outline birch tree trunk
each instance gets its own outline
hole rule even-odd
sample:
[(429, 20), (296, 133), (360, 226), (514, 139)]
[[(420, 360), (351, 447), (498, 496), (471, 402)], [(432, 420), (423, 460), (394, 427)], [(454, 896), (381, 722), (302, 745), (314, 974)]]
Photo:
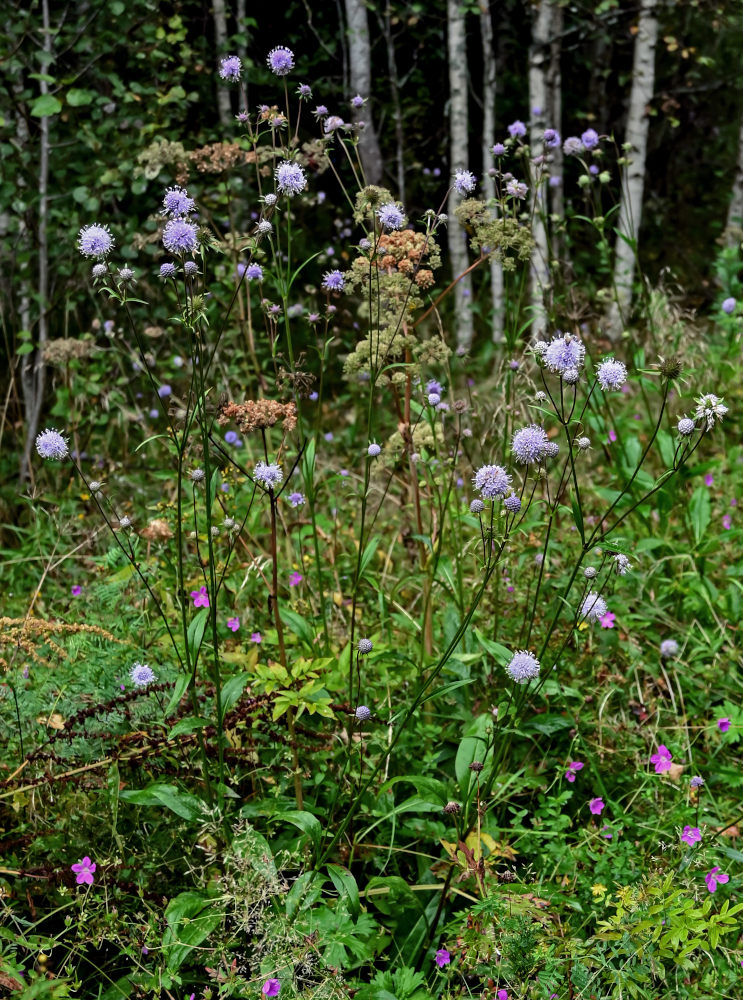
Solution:
[[(228, 36), (225, 0), (212, 0), (216, 48), (220, 56), (227, 54), (226, 50)], [(230, 92), (226, 86), (218, 85), (217, 90), (217, 105), (220, 124), (227, 127), (232, 122), (232, 112)]]
[(379, 14), (379, 19), (384, 35), (387, 53), (388, 73), (395, 125), (396, 143), (396, 168), (397, 190), (399, 199), (405, 204), (405, 171), (404, 150), (405, 144), (402, 111), (400, 97), (400, 84), (392, 32), (390, 0), (386, 0), (384, 15)]
[(532, 313), (531, 336), (533, 340), (541, 340), (546, 331), (547, 321), (545, 298), (548, 293), (550, 280), (548, 231), (547, 227), (548, 199), (545, 193), (546, 172), (543, 163), (544, 150), (543, 135), (551, 105), (548, 80), (550, 27), (552, 20), (552, 0), (538, 0), (532, 10), (532, 36), (529, 54), (529, 63), (530, 143), (532, 166), (531, 202), (533, 221), (532, 229), (535, 244), (531, 262), (531, 309)]
[[(558, 4), (553, 4), (550, 32), (551, 39), (550, 46), (549, 86), (550, 99), (550, 125), (562, 133), (562, 78), (561, 71), (562, 33), (564, 25), (564, 9)], [(557, 217), (558, 221), (551, 231), (552, 256), (565, 262), (565, 242), (563, 238), (563, 228), (565, 215), (563, 178), (564, 170), (564, 159), (561, 144), (551, 150), (549, 202), (552, 214)]]
[[(449, 105), (450, 147), (450, 168), (452, 176), (457, 169), (468, 169), (468, 112), (467, 59), (465, 25), (465, 12), (458, 0), (447, 0), (448, 56), (450, 96)], [(449, 219), (447, 228), (449, 256), (454, 279), (469, 267), (467, 235), (455, 218), (455, 210), (461, 198), (452, 186), (449, 196), (447, 208)], [(455, 304), (456, 340), (458, 348), (469, 351), (473, 338), (473, 319), (471, 309), (471, 281), (469, 274), (457, 282), (454, 290)]]
[(607, 332), (611, 340), (617, 340), (621, 334), (631, 306), (636, 257), (642, 216), (648, 128), (647, 107), (654, 93), (655, 53), (658, 33), (657, 0), (641, 0), (639, 21), (635, 45), (632, 82), (625, 137), (625, 164), (622, 169), (622, 188), (615, 253), (614, 280), (615, 298), (609, 312)]
[(743, 224), (743, 119), (741, 121), (738, 144), (738, 156), (730, 203), (728, 211), (725, 238), (726, 246), (735, 246), (741, 243)]
[[(48, 237), (49, 158), (50, 154), (49, 115), (40, 118), (40, 137), (38, 193), (39, 197), (37, 238), (38, 242), (38, 273), (37, 277), (38, 319), (38, 330), (35, 348), (31, 353), (23, 356), (21, 367), (21, 382), (23, 391), (26, 432), (20, 468), (20, 479), (22, 483), (28, 482), (31, 476), (31, 454), (38, 430), (44, 394), (46, 370), (43, 354), (48, 337), (49, 250)], [(48, 0), (42, 0), (43, 50), (49, 57), (43, 65), (47, 73), (51, 64), (52, 42)], [(41, 96), (49, 94), (49, 81), (42, 75), (39, 82)], [(22, 296), (21, 315), (25, 313), (28, 322), (28, 305)]]
[[(370, 99), (371, 89), (371, 51), (367, 10), (364, 0), (345, 0), (345, 7), (349, 47), (350, 85), (353, 95), (359, 94), (366, 99)], [(379, 184), (383, 174), (383, 161), (371, 113), (371, 108), (368, 103), (363, 109), (354, 109), (353, 117), (356, 122), (363, 120), (365, 124), (359, 135), (359, 153), (367, 184)]]
[[(495, 139), (496, 64), (493, 46), (493, 32), (488, 0), (480, 0), (480, 17), (483, 63), (483, 129), (482, 140), (483, 186), (486, 199), (495, 206), (495, 180), (489, 169), (492, 165), (492, 149)], [(498, 343), (504, 340), (504, 280), (502, 267), (493, 256), (490, 263), (491, 299), (492, 306), (491, 335), (493, 342)]]

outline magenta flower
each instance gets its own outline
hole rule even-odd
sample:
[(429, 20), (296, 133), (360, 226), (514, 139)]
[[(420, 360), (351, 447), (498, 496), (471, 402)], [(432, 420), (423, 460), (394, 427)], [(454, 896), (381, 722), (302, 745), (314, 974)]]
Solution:
[(715, 892), (718, 884), (726, 884), (729, 880), (729, 875), (725, 873), (722, 873), (719, 867), (713, 867), (704, 878), (709, 892), (711, 893)]
[(701, 841), (702, 837), (700, 829), (697, 827), (693, 827), (686, 825), (683, 829), (681, 839), (690, 846), (692, 846), (696, 843)]
[(660, 774), (670, 770), (672, 762), (672, 755), (665, 745), (661, 744), (658, 748), (658, 752), (651, 756), (650, 760), (655, 766), (655, 772)]
[(718, 729), (723, 733), (727, 732), (730, 728), (730, 719), (727, 717), (723, 717), (719, 719), (718, 718), (717, 723)]
[(498, 1000), (508, 1000), (508, 993), (506, 989), (498, 990), (496, 995)]
[(240, 625), (239, 618), (235, 617), (228, 619), (227, 624), (228, 628), (235, 632), (239, 629)]
[(568, 766), (565, 776), (566, 780), (571, 783), (575, 783), (577, 772), (583, 769), (584, 765), (583, 762), (577, 761), (573, 761)]
[(705, 485), (709, 487), (714, 484), (714, 478), (711, 473), (707, 473), (704, 478)]
[(193, 604), (195, 608), (205, 607), (209, 607), (210, 605), (206, 586), (202, 586), (197, 590), (191, 591), (191, 596), (193, 599)]
[(731, 515), (725, 514), (722, 519), (722, 525), (725, 530), (730, 530), (732, 525)]
[(267, 997), (274, 997), (278, 995), (281, 988), (281, 984), (279, 980), (274, 978), (270, 978), (262, 985), (262, 993)]
[(253, 632), (251, 635), (251, 641), (255, 643), (262, 643), (262, 636), (260, 632)]
[(77, 863), (71, 866), (72, 872), (76, 874), (76, 883), (91, 885), (94, 883), (94, 874), (97, 867), (95, 863), (91, 861), (90, 857), (86, 855)]
[(614, 627), (615, 617), (616, 617), (613, 612), (607, 611), (604, 615), (599, 618), (599, 622), (602, 628), (610, 629)]
[(608, 433), (608, 441), (612, 443), (617, 441), (617, 435), (614, 429), (610, 429)]
[(71, 592), (73, 596), (78, 596), (81, 594), (82, 588), (80, 585), (75, 585), (71, 587)]
[(298, 571), (294, 571), (291, 575), (289, 581), (289, 586), (296, 586), (300, 584), (303, 579), (303, 577)]
[(590, 800), (589, 805), (590, 812), (594, 815), (600, 815), (605, 807), (605, 803), (601, 797), (596, 797)]
[(435, 955), (435, 962), (440, 969), (451, 962), (451, 955), (448, 950), (442, 948), (437, 951)]

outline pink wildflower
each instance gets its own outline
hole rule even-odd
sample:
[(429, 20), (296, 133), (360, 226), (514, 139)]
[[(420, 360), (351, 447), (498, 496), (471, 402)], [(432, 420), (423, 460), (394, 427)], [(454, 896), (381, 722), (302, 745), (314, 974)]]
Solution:
[(239, 629), (240, 625), (239, 618), (235, 617), (228, 619), (227, 626), (231, 631), (235, 632)]
[(583, 769), (584, 765), (583, 762), (577, 761), (573, 761), (568, 766), (565, 776), (566, 780), (571, 783), (575, 783), (577, 772)]
[(270, 978), (265, 981), (262, 987), (262, 993), (267, 997), (273, 997), (277, 996), (281, 988), (281, 984), (279, 980), (275, 978)]
[(603, 615), (599, 618), (599, 622), (602, 628), (610, 629), (614, 627), (615, 617), (615, 613), (608, 611)]
[(73, 596), (78, 596), (81, 594), (82, 588), (80, 585), (75, 585), (71, 587), (71, 592)]
[(86, 855), (77, 863), (71, 866), (72, 872), (76, 874), (76, 883), (91, 885), (95, 882), (93, 876), (97, 867), (95, 863), (91, 861), (90, 857)]
[(692, 846), (696, 843), (701, 841), (702, 837), (700, 829), (697, 827), (693, 827), (686, 825), (683, 829), (681, 839), (690, 846)]
[(717, 723), (718, 729), (723, 733), (727, 732), (730, 728), (730, 719), (727, 717), (723, 717), (719, 719), (718, 718)]
[(672, 763), (672, 755), (665, 745), (661, 744), (658, 748), (658, 752), (651, 756), (650, 760), (655, 766), (655, 772), (660, 774), (670, 770)]
[(202, 586), (197, 590), (191, 591), (191, 596), (193, 599), (193, 604), (195, 608), (205, 607), (209, 607), (210, 605), (206, 586)]
[(262, 636), (260, 632), (253, 632), (251, 635), (251, 641), (255, 643), (262, 643)]
[(711, 893), (715, 892), (718, 884), (726, 884), (729, 880), (729, 875), (722, 872), (718, 866), (711, 869), (704, 878), (709, 892)]
[(294, 571), (291, 575), (289, 581), (289, 586), (297, 586), (303, 580), (303, 576), (297, 571)]
[(605, 807), (605, 803), (601, 797), (596, 797), (590, 800), (589, 805), (590, 812), (594, 815), (600, 815)]
[(450, 963), (451, 959), (451, 953), (446, 949), (442, 948), (437, 951), (434, 959), (439, 968), (442, 968)]

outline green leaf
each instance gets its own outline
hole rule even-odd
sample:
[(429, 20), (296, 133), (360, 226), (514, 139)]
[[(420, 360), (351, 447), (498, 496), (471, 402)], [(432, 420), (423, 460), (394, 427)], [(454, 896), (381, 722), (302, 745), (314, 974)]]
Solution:
[(176, 681), (173, 693), (163, 715), (167, 718), (180, 702), (187, 689), (190, 678), (186, 675), (181, 675)]
[(293, 810), (277, 813), (274, 818), (291, 823), (303, 832), (309, 835), (316, 853), (319, 851), (322, 835), (322, 827), (318, 819), (312, 814), (306, 811), (298, 810)]
[(585, 542), (584, 524), (582, 512), (580, 504), (577, 498), (573, 496), (572, 501), (572, 511), (575, 523), (579, 533), (582, 542)]
[(156, 783), (145, 789), (137, 790), (126, 790), (120, 793), (120, 799), (141, 806), (163, 806), (187, 821), (193, 822), (203, 817), (202, 801), (190, 793), (183, 791), (172, 785)]
[(349, 911), (354, 918), (358, 918), (360, 911), (359, 890), (355, 879), (351, 872), (335, 864), (330, 863), (326, 866), (334, 885), (340, 896), (346, 900)]
[(493, 723), (492, 716), (484, 714), (476, 718), (467, 728), (466, 733), (460, 742), (455, 759), (455, 772), (461, 795), (464, 800), (468, 798), (470, 785), (474, 778), (474, 774), (470, 769), (470, 764), (476, 760), (485, 763), (488, 739), (487, 730), (492, 728)]
[(699, 486), (693, 493), (688, 506), (688, 510), (696, 543), (699, 544), (711, 519), (711, 506), (709, 492), (705, 486)]
[(38, 97), (31, 106), (30, 114), (34, 117), (46, 117), (58, 114), (62, 107), (62, 103), (55, 97), (49, 94), (45, 94)]
[(314, 650), (315, 633), (307, 621), (300, 615), (282, 605), (280, 611), (282, 619), (293, 634), (297, 636), (310, 650)]
[(203, 637), (210, 611), (210, 608), (201, 608), (188, 626), (187, 640), (193, 663), (197, 659), (199, 650), (203, 640)]
[(222, 913), (214, 910), (214, 901), (194, 892), (187, 891), (180, 894), (171, 901), (165, 912), (168, 926), (163, 937), (163, 949), (167, 958), (167, 968), (171, 971), (177, 970), (195, 947), (199, 946), (222, 921)]
[(363, 577), (368, 566), (375, 554), (381, 540), (381, 536), (374, 536), (367, 544), (361, 557), (359, 565), (359, 573), (358, 580), (360, 581)]
[(87, 105), (91, 103), (95, 95), (93, 91), (75, 88), (72, 88), (66, 92), (66, 101), (68, 105), (75, 107)]
[(169, 733), (168, 738), (172, 739), (179, 736), (192, 733), (202, 728), (204, 728), (210, 724), (209, 720), (192, 716), (190, 716), (177, 722), (172, 728)]
[(239, 700), (248, 684), (250, 679), (250, 675), (244, 673), (231, 678), (224, 684), (221, 694), (221, 709), (220, 726), (224, 719), (227, 713)]

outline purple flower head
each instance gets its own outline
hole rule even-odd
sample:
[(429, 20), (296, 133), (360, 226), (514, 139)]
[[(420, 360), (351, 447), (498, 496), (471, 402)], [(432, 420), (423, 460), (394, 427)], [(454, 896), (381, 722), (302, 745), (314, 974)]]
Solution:
[(573, 761), (568, 766), (565, 776), (566, 780), (571, 783), (575, 782), (578, 771), (582, 770), (584, 766), (584, 763), (579, 761)]
[(84, 227), (79, 231), (78, 242), (78, 248), (84, 256), (101, 259), (106, 257), (112, 250), (114, 246), (114, 240), (107, 225), (92, 224)]
[(351, 106), (355, 109), (359, 109), (363, 107), (366, 102), (364, 98), (358, 94), (352, 98), (350, 102)]
[(714, 893), (718, 885), (727, 883), (729, 880), (729, 875), (722, 872), (719, 866), (715, 866), (709, 871), (705, 877), (705, 882), (709, 892)]
[(99, 279), (105, 277), (107, 273), (107, 269), (106, 264), (98, 263), (93, 266), (91, 273), (94, 280)]
[(522, 200), (525, 198), (528, 191), (528, 188), (526, 184), (512, 179), (506, 185), (506, 192), (512, 197)]
[(185, 189), (177, 185), (167, 189), (163, 201), (162, 214), (174, 218), (179, 218), (187, 216), (194, 211), (195, 205), (194, 199), (190, 197)]
[(144, 687), (156, 680), (156, 675), (148, 665), (139, 662), (135, 662), (129, 672), (131, 680), (135, 687)]
[(233, 55), (225, 57), (220, 61), (219, 70), (219, 75), (223, 80), (236, 81), (240, 79), (242, 64), (238, 56)]
[(594, 815), (600, 815), (605, 807), (605, 803), (601, 797), (594, 797), (589, 802), (589, 808), (590, 812)]
[(665, 744), (659, 745), (657, 753), (650, 757), (650, 762), (655, 765), (655, 772), (659, 774), (670, 770), (672, 766), (672, 755)]
[(227, 626), (233, 633), (239, 630), (240, 624), (239, 618), (235, 617), (227, 619)]
[(265, 981), (262, 987), (262, 992), (265, 997), (274, 997), (278, 995), (281, 989), (281, 984), (279, 980), (275, 978), (270, 978)]
[(288, 495), (288, 500), (291, 506), (294, 508), (304, 505), (305, 501), (304, 495), (300, 492), (293, 492)]
[(183, 254), (189, 252), (194, 252), (198, 244), (198, 226), (181, 218), (173, 218), (167, 222), (163, 232), (163, 244), (167, 250), (173, 253)]
[(41, 458), (49, 460), (61, 460), (67, 457), (69, 453), (69, 449), (67, 439), (59, 432), (52, 428), (47, 428), (36, 437), (35, 445), (37, 452)]
[(695, 421), (687, 417), (682, 417), (677, 424), (677, 432), (683, 437), (688, 437), (695, 431)]
[(434, 379), (429, 379), (427, 382), (425, 387), (426, 393), (436, 393), (440, 396), (442, 396), (444, 391), (442, 385), (438, 380)]
[(76, 884), (83, 884), (92, 885), (94, 882), (94, 876), (97, 866), (87, 855), (82, 858), (80, 862), (73, 864), (71, 867), (72, 872), (76, 874)]
[(315, 109), (312, 113), (316, 119), (320, 119), (328, 115), (328, 109), (326, 105), (320, 104)]
[(726, 717), (723, 717), (717, 720), (717, 726), (720, 732), (725, 733), (729, 731), (730, 727), (730, 718)]
[(569, 334), (562, 336), (556, 337), (542, 350), (541, 355), (547, 368), (551, 371), (557, 373), (563, 373), (572, 368), (581, 369), (585, 356), (585, 347), (579, 339)]
[(700, 829), (697, 827), (686, 826), (684, 826), (681, 838), (688, 846), (692, 846), (702, 840), (702, 835)]
[(369, 707), (364, 705), (359, 705), (356, 709), (354, 714), (356, 719), (361, 722), (369, 721), (372, 717), (372, 713)]
[(158, 396), (162, 399), (166, 398), (170, 396), (172, 392), (172, 387), (168, 384), (162, 384), (158, 389)]
[(548, 441), (546, 433), (543, 428), (536, 425), (530, 425), (515, 432), (512, 442), (512, 451), (517, 463), (525, 465), (533, 464), (542, 458)]
[(578, 137), (570, 136), (565, 141), (563, 144), (563, 153), (568, 156), (573, 155), (579, 155), (585, 150), (582, 142)]
[(522, 684), (538, 676), (540, 669), (540, 662), (533, 654), (525, 650), (520, 650), (515, 653), (509, 663), (505, 668), (510, 677), (517, 683)]
[(589, 591), (582, 603), (579, 618), (586, 619), (590, 622), (596, 622), (608, 612), (606, 601), (597, 592)]
[(602, 628), (609, 629), (613, 628), (614, 626), (616, 615), (612, 612), (608, 611), (599, 618), (599, 623)]
[(369, 457), (374, 458), (378, 456), (381, 452), (381, 447), (378, 443), (372, 442), (367, 449), (367, 453)]
[(194, 260), (189, 260), (184, 263), (183, 269), (186, 276), (192, 276), (198, 272), (198, 265)]
[(296, 93), (299, 98), (303, 100), (309, 100), (312, 96), (312, 92), (310, 86), (305, 84), (300, 84), (297, 89)]
[(553, 128), (549, 128), (544, 131), (543, 139), (544, 145), (548, 148), (556, 148), (560, 146), (561, 142), (561, 138), (559, 132)]
[(170, 262), (165, 262), (160, 267), (159, 276), (164, 279), (174, 279), (176, 275), (176, 267), (174, 263)]
[(340, 270), (335, 269), (325, 273), (322, 283), (322, 287), (327, 291), (340, 292), (344, 290), (345, 286), (345, 279), (343, 274)]
[(511, 481), (511, 477), (501, 465), (486, 465), (477, 470), (472, 480), (475, 488), (487, 499), (495, 499), (503, 497), (508, 491)]
[(491, 151), (494, 156), (498, 157), (503, 156), (506, 152), (506, 148), (504, 144), (500, 143), (495, 143), (493, 146)]
[(735, 311), (736, 305), (736, 299), (733, 297), (727, 297), (722, 303), (721, 307), (724, 312), (729, 315)]
[(307, 185), (305, 173), (300, 165), (291, 161), (283, 161), (275, 170), (275, 175), (278, 189), (281, 193), (291, 197), (301, 192)]
[(251, 635), (251, 642), (258, 644), (262, 643), (262, 636), (260, 632), (252, 632)]
[(357, 648), (358, 652), (362, 655), (368, 655), (373, 649), (373, 642), (367, 638), (360, 638), (357, 644)]
[(430, 406), (437, 406), (441, 402), (440, 395), (435, 392), (429, 392), (427, 395), (427, 400)]
[(289, 579), (289, 586), (297, 586), (303, 581), (303, 577), (298, 571), (294, 571), (291, 575)]
[(263, 270), (261, 266), (255, 263), (252, 263), (247, 266), (245, 273), (246, 278), (249, 280), (256, 280), (261, 281), (263, 278)]
[(287, 46), (277, 46), (270, 51), (267, 57), (267, 63), (272, 72), (276, 75), (282, 77), (288, 75), (294, 67), (294, 54)]
[(505, 509), (512, 513), (516, 513), (521, 510), (522, 504), (520, 497), (514, 493), (511, 494), (506, 496), (503, 502)]
[(694, 789), (698, 789), (704, 785), (704, 779), (700, 776), (696, 775), (691, 778), (690, 783), (690, 787)]
[(474, 191), (477, 182), (474, 174), (468, 170), (460, 169), (455, 172), (454, 185), (455, 190), (461, 195), (469, 194)]
[(193, 600), (193, 605), (195, 608), (206, 607), (210, 607), (208, 594), (206, 586), (202, 586), (197, 590), (191, 591), (190, 594)]
[(71, 594), (74, 596), (78, 596), (80, 595), (82, 591), (82, 587), (79, 585), (73, 585), (71, 588)]
[(697, 409), (695, 413), (695, 419), (705, 419), (707, 430), (711, 430), (714, 426), (716, 420), (721, 420), (728, 413), (728, 407), (725, 406), (722, 399), (713, 394), (707, 394), (699, 397), (697, 401)]
[(342, 117), (335, 115), (331, 115), (324, 121), (323, 130), (327, 136), (328, 135), (337, 130), (345, 127), (346, 124)]
[(526, 126), (522, 120), (516, 120), (508, 126), (508, 131), (511, 138), (518, 138), (526, 135)]
[(383, 205), (377, 210), (377, 216), (383, 228), (390, 230), (399, 230), (403, 228), (406, 223), (406, 219), (402, 211), (394, 203), (390, 202)]
[(623, 386), (627, 379), (627, 369), (623, 362), (610, 358), (601, 363), (597, 369), (597, 378), (602, 390), (618, 390)]
[(434, 960), (438, 967), (442, 968), (451, 962), (451, 955), (449, 951), (443, 948), (437, 951), (435, 955)]
[(263, 485), (265, 489), (273, 489), (282, 483), (284, 476), (283, 471), (278, 464), (268, 464), (262, 460), (256, 463), (254, 470), (254, 479)]
[(597, 133), (594, 129), (590, 128), (582, 133), (581, 138), (582, 145), (586, 150), (590, 150), (596, 147), (599, 143), (599, 137)]

